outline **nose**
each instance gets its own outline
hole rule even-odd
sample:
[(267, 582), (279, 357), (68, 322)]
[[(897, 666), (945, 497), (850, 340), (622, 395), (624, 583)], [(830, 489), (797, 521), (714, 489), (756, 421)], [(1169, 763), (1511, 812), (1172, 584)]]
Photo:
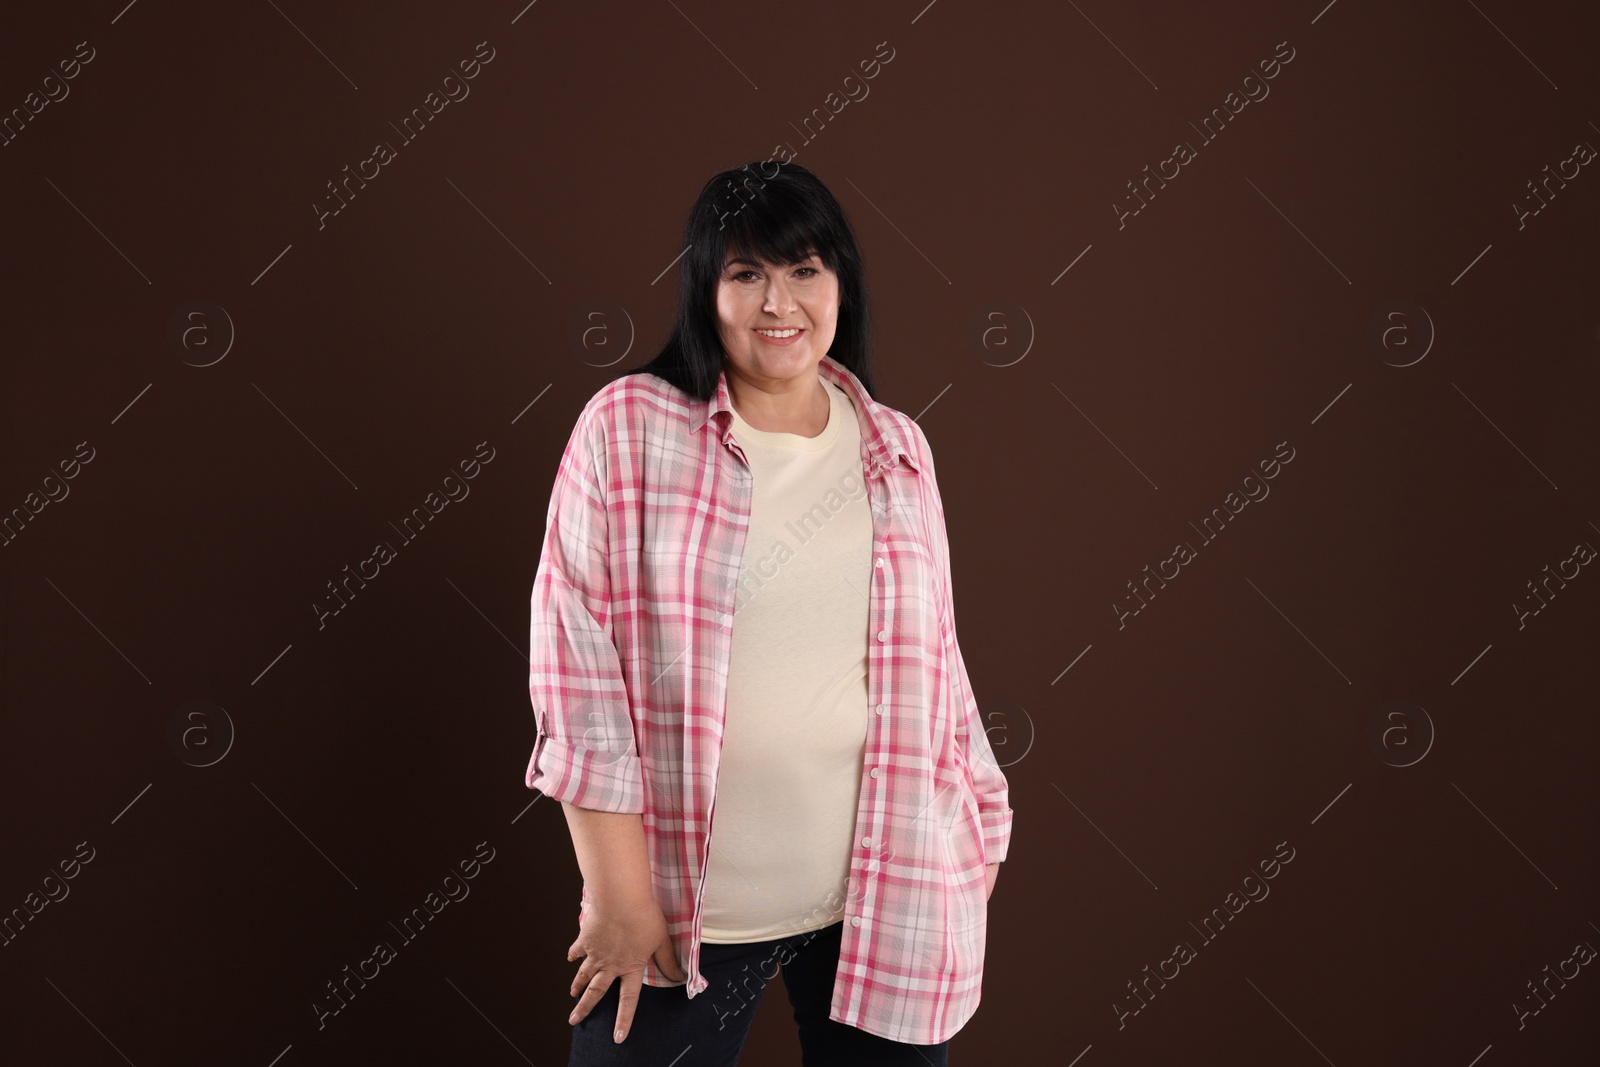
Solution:
[(773, 276), (766, 289), (763, 311), (776, 317), (785, 317), (795, 308), (796, 302), (792, 293), (783, 279)]

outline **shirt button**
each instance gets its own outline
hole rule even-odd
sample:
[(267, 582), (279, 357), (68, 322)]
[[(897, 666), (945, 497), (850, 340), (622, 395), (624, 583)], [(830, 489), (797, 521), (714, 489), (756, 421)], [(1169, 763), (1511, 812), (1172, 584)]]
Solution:
[(884, 565), (884, 560), (882, 557), (878, 557), (875, 562), (875, 567), (879, 568), (881, 569)]
[(871, 836), (862, 838), (862, 845), (865, 847), (871, 847), (872, 842)]
[(883, 715), (886, 710), (886, 705), (882, 704), (878, 704), (875, 709), (875, 713), (879, 715)]
[(871, 777), (875, 778), (879, 777), (879, 769), (876, 767), (872, 767), (869, 773)]
[(877, 634), (877, 637), (880, 642), (887, 641), (887, 631), (880, 630)]
[(851, 922), (852, 926), (857, 927), (861, 926), (861, 918), (858, 916), (852, 917)]

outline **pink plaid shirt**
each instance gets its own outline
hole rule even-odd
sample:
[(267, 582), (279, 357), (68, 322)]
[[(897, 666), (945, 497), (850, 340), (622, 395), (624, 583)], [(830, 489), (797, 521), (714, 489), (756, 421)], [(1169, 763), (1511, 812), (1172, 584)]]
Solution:
[[(751, 499), (752, 473), (730, 428), (732, 410), (725, 372), (710, 402), (698, 402), (652, 374), (626, 375), (603, 386), (583, 408), (558, 467), (532, 594), (530, 695), (538, 731), (524, 783), (549, 797), (588, 809), (642, 814), (654, 890), (694, 998), (711, 985), (698, 971), (703, 892), (724, 720), (733, 616)], [(987, 919), (985, 864), (1005, 860), (1012, 824), (1007, 784), (988, 743), (954, 631), (948, 539), (928, 441), (915, 420), (870, 398), (852, 373), (825, 355), (818, 373), (845, 389), (860, 416), (863, 470), (874, 520), (870, 612), (867, 690), (871, 707), (830, 1018), (893, 1040), (921, 1045), (947, 1041), (979, 1005)], [(675, 986), (651, 960), (643, 980), (651, 986)], [(740, 1005), (733, 991), (712, 989), (713, 1004)], [(830, 913), (823, 907), (795, 925), (815, 924)]]

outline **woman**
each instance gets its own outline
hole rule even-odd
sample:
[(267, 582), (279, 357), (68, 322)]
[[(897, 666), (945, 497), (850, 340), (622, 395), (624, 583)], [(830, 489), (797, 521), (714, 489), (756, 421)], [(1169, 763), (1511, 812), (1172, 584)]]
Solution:
[(530, 693), (539, 729), (525, 784), (561, 801), (584, 880), (574, 961), (571, 1064), (735, 1064), (764, 987), (782, 969), (806, 1064), (945, 1064), (948, 1040), (974, 1014), (980, 994), (988, 899), (1011, 836), (1007, 784), (990, 751), (954, 632), (947, 534), (928, 441), (914, 420), (873, 400), (863, 261), (840, 204), (807, 169), (768, 161), (719, 174), (704, 187), (686, 223), (677, 324), (659, 356), (603, 386), (583, 407), (558, 468), (532, 600)]

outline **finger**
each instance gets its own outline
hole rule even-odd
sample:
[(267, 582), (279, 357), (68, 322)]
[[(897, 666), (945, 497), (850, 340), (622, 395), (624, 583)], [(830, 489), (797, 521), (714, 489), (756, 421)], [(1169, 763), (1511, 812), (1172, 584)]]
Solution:
[(670, 936), (668, 936), (658, 948), (654, 955), (655, 961), (661, 972), (676, 981), (686, 981), (687, 977), (676, 956)]
[(615, 977), (602, 973), (596, 975), (585, 990), (577, 1005), (569, 1016), (569, 1023), (574, 1025), (583, 1020), (604, 995)]
[(621, 1043), (629, 1033), (639, 998), (639, 990), (642, 983), (642, 972), (636, 972), (625, 976), (621, 979), (618, 1008), (614, 1033), (614, 1042)]
[(578, 969), (573, 980), (569, 985), (569, 996), (577, 997), (582, 989), (590, 983), (595, 971), (588, 969), (588, 960), (586, 959)]

